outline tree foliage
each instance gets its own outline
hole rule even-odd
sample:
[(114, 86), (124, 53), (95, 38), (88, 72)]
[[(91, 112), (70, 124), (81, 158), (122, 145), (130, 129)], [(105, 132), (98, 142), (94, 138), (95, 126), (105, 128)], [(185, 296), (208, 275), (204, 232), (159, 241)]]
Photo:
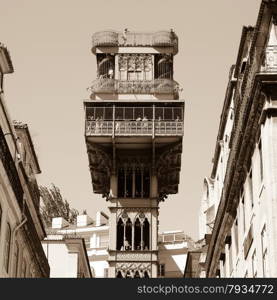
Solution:
[(68, 201), (62, 197), (61, 193), (59, 188), (53, 184), (50, 188), (42, 186), (39, 187), (40, 193), (42, 200), (42, 204), (40, 209), (42, 218), (44, 223), (46, 227), (51, 227), (52, 219), (54, 217), (62, 217), (71, 224), (75, 222), (79, 213), (76, 209), (70, 207)]

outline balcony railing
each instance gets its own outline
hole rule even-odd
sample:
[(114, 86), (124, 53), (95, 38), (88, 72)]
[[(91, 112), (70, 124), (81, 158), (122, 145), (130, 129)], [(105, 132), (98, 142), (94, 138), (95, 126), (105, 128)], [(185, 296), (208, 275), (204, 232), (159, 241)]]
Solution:
[(92, 37), (92, 50), (95, 54), (96, 47), (117, 47), (121, 46), (128, 47), (140, 47), (138, 46), (145, 47), (147, 46), (152, 47), (173, 47), (173, 52), (175, 55), (178, 51), (178, 39), (176, 35), (173, 31), (161, 31), (152, 33), (138, 32), (131, 32), (127, 31), (126, 33), (121, 33), (114, 31), (103, 31), (101, 32), (96, 32)]
[(97, 47), (114, 46), (114, 47), (118, 46), (118, 33), (114, 31), (103, 31), (101, 32), (96, 32), (92, 37), (92, 46), (94, 50), (96, 46)]
[[(181, 121), (134, 121), (100, 121), (96, 121), (86, 120), (86, 136), (109, 136), (114, 134), (116, 136), (137, 135), (141, 136), (162, 135), (183, 135), (183, 122)], [(154, 131), (153, 128), (153, 123), (154, 124)]]
[(126, 81), (118, 80), (107, 78), (99, 78), (94, 81), (90, 89), (91, 89), (92, 93), (101, 93), (116, 94), (114, 93), (123, 94), (169, 94), (173, 93), (176, 94), (179, 90), (179, 86), (177, 82), (173, 80), (169, 79), (140, 80), (130, 81)]

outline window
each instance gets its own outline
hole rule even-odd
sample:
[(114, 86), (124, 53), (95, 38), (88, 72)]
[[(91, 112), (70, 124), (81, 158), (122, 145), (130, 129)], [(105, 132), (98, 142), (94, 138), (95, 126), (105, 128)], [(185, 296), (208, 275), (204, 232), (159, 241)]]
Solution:
[(136, 250), (134, 251), (143, 250), (150, 250), (150, 224), (147, 218), (143, 213), (140, 213), (136, 219), (132, 222), (127, 213), (123, 212), (117, 223), (117, 250), (121, 251), (125, 251)]
[(165, 276), (165, 264), (159, 264), (158, 267), (158, 276), (162, 277)]
[(144, 198), (142, 197), (148, 198), (150, 194), (150, 172), (148, 167), (143, 167), (140, 165), (135, 166), (126, 166), (118, 168), (118, 197), (131, 198)]
[(228, 247), (229, 259), (229, 275), (231, 275), (233, 270), (233, 262), (232, 247), (232, 241), (230, 236), (230, 243)]
[(4, 254), (4, 265), (7, 272), (8, 274), (9, 269), (10, 253), (11, 234), (11, 228), (9, 224), (10, 223), (7, 223), (7, 227), (5, 239)]
[(256, 278), (257, 276), (257, 262), (256, 251), (255, 249), (252, 255), (251, 262), (252, 260), (252, 274), (253, 278)]
[(234, 235), (235, 239), (234, 237), (235, 244), (236, 256), (238, 253), (238, 223), (237, 218), (234, 223)]
[(249, 195), (251, 203), (251, 204), (252, 209), (254, 205), (253, 192), (253, 188), (252, 173), (252, 169), (249, 173)]
[(258, 145), (259, 154), (259, 158), (260, 172), (260, 181), (262, 184), (263, 178), (263, 162), (262, 149), (262, 145), (261, 140)]
[(242, 215), (242, 220), (243, 230), (243, 234), (245, 231), (246, 226), (245, 213), (245, 197), (243, 196), (241, 201)]
[(268, 264), (267, 259), (268, 261), (267, 245), (266, 228), (266, 226), (264, 226), (261, 233), (261, 237), (262, 255), (263, 273), (263, 277), (268, 277)]

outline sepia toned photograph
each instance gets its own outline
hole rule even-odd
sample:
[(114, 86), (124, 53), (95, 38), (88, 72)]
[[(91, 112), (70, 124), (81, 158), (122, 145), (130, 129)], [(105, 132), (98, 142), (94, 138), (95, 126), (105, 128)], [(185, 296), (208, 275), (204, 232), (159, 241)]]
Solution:
[[(212, 0), (208, 1), (168, 0), (107, 0), (55, 0), (0, 0), (0, 278), (102, 278), (107, 283), (109, 278), (145, 279), (150, 283), (152, 278), (179, 280), (175, 293), (198, 293), (193, 279), (215, 278), (217, 285), (198, 288), (202, 294), (244, 294), (243, 285), (227, 284), (224, 291), (215, 292), (223, 279), (277, 278), (277, 0)], [(161, 286), (159, 292), (132, 280), (136, 294), (166, 294)], [(187, 281), (194, 286), (190, 292), (181, 291)], [(262, 294), (273, 294), (274, 287), (268, 284)], [(252, 293), (248, 284), (245, 293)]]

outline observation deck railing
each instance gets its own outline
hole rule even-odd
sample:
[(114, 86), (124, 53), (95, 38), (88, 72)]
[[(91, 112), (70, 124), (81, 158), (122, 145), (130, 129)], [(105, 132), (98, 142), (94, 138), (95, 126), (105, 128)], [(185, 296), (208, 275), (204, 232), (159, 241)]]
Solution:
[(112, 136), (110, 135), (121, 136), (135, 135), (143, 136), (160, 135), (179, 136), (183, 135), (183, 121), (160, 121), (158, 120), (154, 121), (150, 120), (146, 121), (118, 121), (120, 120), (112, 121), (98, 121), (86, 120), (86, 135), (89, 136)]

